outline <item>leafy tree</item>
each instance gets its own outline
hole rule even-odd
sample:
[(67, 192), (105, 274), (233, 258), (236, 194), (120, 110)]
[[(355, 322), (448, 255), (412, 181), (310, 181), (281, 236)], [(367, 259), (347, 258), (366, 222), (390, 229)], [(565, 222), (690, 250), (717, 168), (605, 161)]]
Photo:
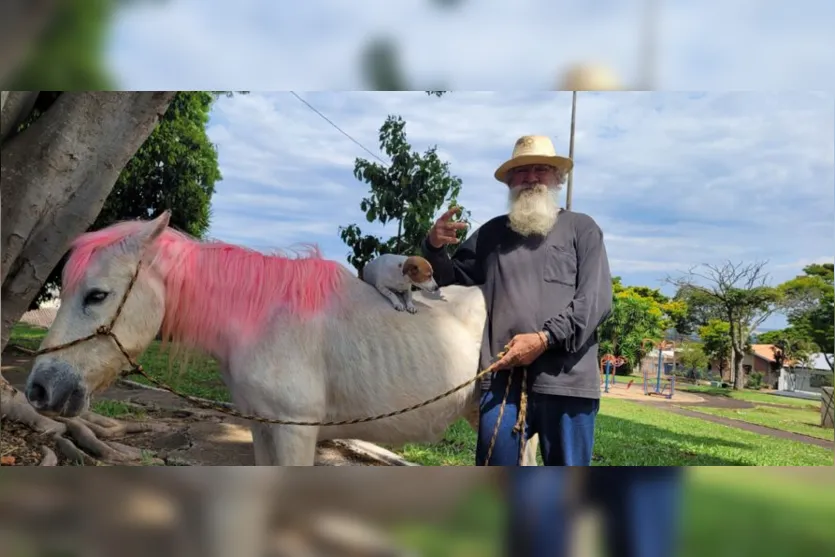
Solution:
[[(369, 185), (369, 196), (364, 198), (359, 204), (368, 222), (397, 223), (397, 234), (387, 239), (364, 234), (357, 224), (339, 228), (341, 238), (352, 250), (347, 259), (360, 273), (367, 262), (380, 254), (389, 253), (408, 254), (416, 251), (432, 226), (436, 212), (446, 204), (459, 205), (457, 200), (461, 187), (461, 180), (449, 172), (449, 162), (443, 162), (437, 154), (435, 145), (431, 147), (422, 154), (414, 151), (406, 139), (405, 122), (401, 117), (390, 115), (379, 130), (380, 149), (392, 160), (390, 165), (375, 163), (360, 158), (356, 158), (354, 176)], [(458, 238), (462, 240), (466, 237), (466, 230), (461, 230)], [(470, 212), (462, 209), (461, 218), (466, 219)], [(448, 246), (454, 252), (455, 246)]]
[(687, 372), (687, 376), (695, 379), (699, 377), (699, 372), (707, 368), (709, 360), (702, 344), (693, 342), (686, 342), (682, 344), (677, 352), (676, 358), (681, 367)]
[(781, 284), (779, 288), (785, 298), (784, 307), (795, 337), (801, 337), (814, 344), (816, 351), (823, 353), (830, 368), (835, 370), (835, 363), (831, 357), (835, 340), (835, 288), (833, 287), (834, 265), (830, 263), (810, 265), (804, 268), (804, 274)]
[[(87, 230), (98, 230), (119, 221), (140, 218), (153, 218), (168, 208), (171, 212), (171, 226), (195, 236), (202, 238), (209, 229), (211, 200), (217, 181), (221, 179), (216, 148), (209, 139), (206, 130), (212, 105), (218, 96), (218, 92), (185, 91), (177, 92), (155, 129), (123, 169), (97, 217)], [(53, 270), (31, 305), (30, 310), (53, 297), (52, 290), (59, 287), (65, 256)], [(50, 94), (43, 104), (50, 104), (58, 97)]]
[(763, 272), (764, 261), (746, 265), (727, 262), (722, 265), (704, 265), (704, 272), (696, 272), (692, 269), (685, 275), (676, 279), (668, 278), (667, 280), (678, 287), (678, 293), (682, 298), (704, 302), (703, 317), (721, 315), (723, 320), (728, 323), (732, 362), (734, 371), (733, 388), (739, 390), (744, 388), (745, 383), (742, 362), (751, 333), (764, 321), (778, 309), (783, 296), (778, 289), (767, 285), (767, 274)]
[(708, 359), (717, 362), (719, 375), (722, 377), (730, 359), (731, 353), (730, 327), (728, 323), (719, 319), (711, 319), (706, 324), (699, 327), (698, 334), (702, 342), (702, 348)]
[(683, 302), (686, 306), (687, 310), (685, 315), (677, 321), (676, 326), (677, 331), (682, 334), (688, 335), (696, 331), (701, 327), (712, 321), (720, 320), (724, 317), (721, 306), (716, 299), (699, 289), (692, 288), (688, 285), (683, 285), (677, 291), (672, 299)]
[(617, 370), (622, 374), (630, 374), (644, 356), (643, 339), (661, 340), (674, 322), (686, 315), (686, 307), (683, 302), (669, 299), (657, 290), (642, 286), (623, 287), (620, 277), (613, 277), (613, 305), (611, 314), (602, 325), (600, 331), (600, 345), (602, 354), (610, 353), (616, 356), (622, 356), (627, 362)]
[(758, 340), (765, 344), (771, 344), (775, 346), (774, 355), (775, 361), (772, 365), (772, 371), (778, 371), (785, 366), (791, 369), (800, 365), (808, 365), (812, 355), (815, 351), (816, 347), (803, 330), (791, 326), (781, 330), (769, 331), (758, 336)]

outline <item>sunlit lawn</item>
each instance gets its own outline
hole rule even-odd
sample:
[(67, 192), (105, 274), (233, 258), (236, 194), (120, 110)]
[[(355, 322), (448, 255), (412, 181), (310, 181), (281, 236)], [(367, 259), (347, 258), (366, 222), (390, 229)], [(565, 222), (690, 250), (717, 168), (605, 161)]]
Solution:
[(832, 441), (835, 437), (835, 432), (832, 428), (825, 429), (820, 426), (820, 412), (819, 408), (806, 409), (802, 408), (778, 408), (770, 406), (757, 406), (747, 409), (738, 409), (716, 408), (697, 406), (690, 406), (688, 410), (695, 411), (763, 426)]
[[(833, 452), (824, 448), (788, 440), (779, 439), (669, 412), (630, 401), (603, 398), (597, 424), (593, 465), (618, 466), (725, 466), (730, 465), (753, 466), (833, 466)], [(409, 445), (401, 451), (405, 458), (423, 465), (473, 465), (476, 441), (475, 435), (465, 421), (458, 421), (449, 431), (442, 442), (434, 445)]]
[(819, 408), (820, 403), (819, 401), (775, 395), (751, 389), (737, 390), (725, 388), (695, 385), (677, 385), (675, 389), (679, 390), (716, 396), (720, 396), (757, 403), (765, 403), (812, 408)]

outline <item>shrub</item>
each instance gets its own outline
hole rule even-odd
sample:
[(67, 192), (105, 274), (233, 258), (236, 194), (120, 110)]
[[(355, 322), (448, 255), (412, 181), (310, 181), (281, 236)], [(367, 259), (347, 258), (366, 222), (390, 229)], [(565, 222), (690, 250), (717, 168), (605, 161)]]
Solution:
[(750, 389), (757, 389), (757, 390), (762, 388), (763, 372), (754, 372), (750, 374), (747, 382), (746, 387)]

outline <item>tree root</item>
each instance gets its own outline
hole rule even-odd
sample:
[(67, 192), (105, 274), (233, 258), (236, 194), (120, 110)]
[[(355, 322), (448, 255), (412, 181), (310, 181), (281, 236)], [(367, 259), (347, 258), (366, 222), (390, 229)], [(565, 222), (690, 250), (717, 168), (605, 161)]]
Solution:
[(98, 437), (105, 439), (110, 439), (123, 437), (128, 434), (157, 431), (163, 431), (167, 429), (159, 424), (140, 422), (121, 422), (112, 418), (90, 412), (86, 412), (81, 416), (78, 419)]
[(39, 466), (57, 466), (58, 462), (57, 455), (48, 447), (42, 444), (41, 449), (43, 454), (43, 458)]
[[(47, 417), (37, 413), (27, 401), (22, 393), (14, 388), (0, 376), (0, 407), (3, 419), (19, 423), (44, 436), (52, 439), (61, 455), (67, 460), (73, 463), (87, 465), (164, 465), (163, 460), (147, 455), (144, 451), (113, 440), (132, 434), (153, 431), (163, 431), (167, 429), (164, 425), (141, 422), (124, 422), (88, 411), (76, 418)], [(41, 446), (43, 456), (40, 466), (57, 466), (59, 457), (47, 446)]]

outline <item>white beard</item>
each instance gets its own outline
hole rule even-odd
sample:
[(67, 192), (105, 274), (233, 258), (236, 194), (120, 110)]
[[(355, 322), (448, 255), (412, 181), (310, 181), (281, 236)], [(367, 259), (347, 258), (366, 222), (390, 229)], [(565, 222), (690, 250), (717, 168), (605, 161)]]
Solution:
[(525, 237), (533, 235), (544, 236), (551, 230), (556, 223), (559, 211), (559, 206), (557, 197), (559, 190), (552, 190), (543, 184), (538, 184), (530, 188), (519, 188), (511, 189), (509, 193), (509, 224), (511, 229)]

